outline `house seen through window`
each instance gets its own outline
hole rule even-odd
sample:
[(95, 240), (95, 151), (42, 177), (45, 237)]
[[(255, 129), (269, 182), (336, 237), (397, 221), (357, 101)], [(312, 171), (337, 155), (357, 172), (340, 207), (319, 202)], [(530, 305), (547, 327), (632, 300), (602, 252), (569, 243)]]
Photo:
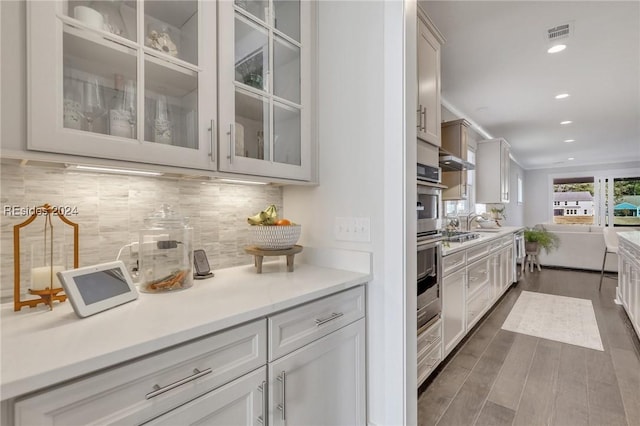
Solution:
[(553, 179), (553, 222), (560, 224), (594, 224), (600, 226), (640, 226), (640, 177), (600, 177), (589, 176), (585, 177), (557, 178)]

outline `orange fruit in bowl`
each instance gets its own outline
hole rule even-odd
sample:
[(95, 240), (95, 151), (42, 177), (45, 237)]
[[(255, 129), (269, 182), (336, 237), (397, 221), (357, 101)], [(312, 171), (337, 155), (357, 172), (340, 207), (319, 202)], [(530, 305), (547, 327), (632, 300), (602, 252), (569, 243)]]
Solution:
[(277, 226), (287, 226), (291, 225), (291, 221), (287, 219), (280, 219), (275, 222), (276, 227)]

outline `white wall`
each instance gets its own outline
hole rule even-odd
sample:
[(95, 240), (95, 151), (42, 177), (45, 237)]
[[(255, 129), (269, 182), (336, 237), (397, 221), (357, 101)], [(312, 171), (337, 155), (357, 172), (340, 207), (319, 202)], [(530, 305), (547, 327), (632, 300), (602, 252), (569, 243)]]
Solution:
[[(406, 207), (415, 205), (415, 185), (408, 191), (406, 181), (415, 182), (415, 167), (405, 168), (406, 163), (415, 165), (415, 114), (408, 115), (414, 122), (405, 124), (405, 107), (415, 112), (415, 96), (405, 100), (404, 93), (415, 93), (415, 71), (405, 88), (405, 67), (415, 70), (415, 32), (416, 12), (414, 2), (357, 1), (318, 1), (318, 89), (319, 187), (287, 187), (284, 191), (284, 208), (288, 216), (303, 224), (302, 245), (332, 247), (369, 251), (373, 253), (373, 279), (367, 287), (368, 305), (367, 325), (368, 353), (368, 419), (370, 424), (388, 425), (417, 424), (416, 406), (415, 221), (415, 211)], [(334, 237), (335, 217), (369, 217), (371, 221), (371, 241), (366, 243), (337, 241)], [(405, 49), (405, 19), (409, 26), (406, 38), (414, 41)], [(407, 211), (412, 211), (413, 222), (407, 220)], [(412, 128), (414, 134), (405, 133)]]
[(551, 213), (551, 207), (553, 203), (552, 194), (552, 178), (565, 175), (572, 175), (578, 177), (600, 175), (609, 171), (614, 172), (624, 170), (629, 170), (632, 174), (634, 171), (636, 176), (640, 175), (640, 162), (627, 162), (629, 163), (607, 164), (587, 166), (526, 170), (525, 175), (525, 207), (524, 224), (527, 226), (533, 226), (538, 223), (550, 222), (552, 220)]

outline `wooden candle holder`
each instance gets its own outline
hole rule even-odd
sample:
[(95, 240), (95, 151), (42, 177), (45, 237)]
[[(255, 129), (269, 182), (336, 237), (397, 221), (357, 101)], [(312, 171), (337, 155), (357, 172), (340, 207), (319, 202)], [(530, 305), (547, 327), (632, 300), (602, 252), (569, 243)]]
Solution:
[[(51, 221), (51, 216), (56, 215), (67, 225), (73, 227), (74, 243), (74, 268), (78, 268), (79, 264), (79, 256), (78, 252), (79, 238), (79, 226), (65, 217), (59, 209), (48, 204), (45, 204), (36, 208), (28, 219), (21, 223), (14, 226), (14, 311), (20, 311), (24, 306), (35, 307), (39, 304), (46, 304), (52, 310), (54, 301), (64, 302), (68, 297), (64, 294), (57, 294), (63, 290), (62, 288), (48, 288), (41, 290), (35, 290), (29, 289), (29, 293), (40, 298), (36, 299), (21, 300), (21, 277), (20, 254), (20, 232), (21, 228), (28, 226), (39, 216), (43, 216), (47, 222), (45, 224), (45, 239), (46, 241), (47, 223), (49, 224), (51, 241), (53, 241), (53, 231)], [(52, 279), (51, 287), (53, 287), (53, 277)]]

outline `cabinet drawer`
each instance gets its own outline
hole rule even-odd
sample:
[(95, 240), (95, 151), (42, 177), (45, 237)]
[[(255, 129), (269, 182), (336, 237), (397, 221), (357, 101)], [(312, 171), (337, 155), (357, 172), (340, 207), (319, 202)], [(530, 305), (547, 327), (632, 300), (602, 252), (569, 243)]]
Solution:
[(485, 258), (487, 259), (480, 260), (468, 266), (467, 273), (467, 291), (466, 295), (467, 300), (472, 299), (479, 290), (480, 292), (482, 288), (490, 285), (490, 267), (491, 265), (490, 258)]
[(263, 423), (262, 419), (266, 418), (266, 407), (264, 395), (266, 384), (266, 367), (261, 368), (173, 410), (143, 425), (146, 426), (167, 426), (205, 424), (212, 425), (250, 425)]
[(490, 286), (486, 286), (480, 290), (476, 296), (467, 303), (467, 332), (475, 325), (491, 302), (491, 290)]
[(259, 320), (175, 347), (141, 359), (41, 393), (18, 400), (15, 405), (15, 425), (82, 425), (139, 424), (158, 416), (263, 365), (266, 361), (266, 320)]
[(434, 369), (439, 364), (442, 359), (442, 342), (440, 341), (435, 345), (431, 351), (426, 351), (423, 355), (418, 357), (417, 366), (417, 372), (418, 378), (417, 383), (419, 387)]
[(474, 247), (467, 249), (467, 262), (468, 264), (473, 262), (488, 254), (490, 249), (490, 244), (482, 244), (482, 245)]
[(443, 275), (445, 276), (454, 271), (465, 265), (466, 260), (465, 251), (462, 251), (457, 253), (445, 256), (444, 255), (442, 263), (443, 265)]
[(269, 330), (269, 361), (274, 360), (340, 328), (352, 322), (365, 316), (365, 294), (363, 285), (355, 288), (294, 308), (272, 316), (268, 318)]
[(425, 352), (429, 351), (436, 345), (441, 341), (442, 335), (442, 321), (438, 319), (438, 321), (418, 336), (417, 341), (417, 349), (418, 357)]

